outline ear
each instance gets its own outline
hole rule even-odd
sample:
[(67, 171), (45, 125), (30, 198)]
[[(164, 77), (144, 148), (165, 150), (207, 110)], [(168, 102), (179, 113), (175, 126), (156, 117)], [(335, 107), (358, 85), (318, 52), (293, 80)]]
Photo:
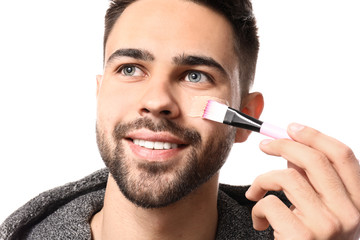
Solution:
[(102, 82), (103, 78), (103, 76), (101, 75), (96, 75), (97, 88), (96, 89), (96, 97), (98, 97)]
[[(264, 99), (262, 94), (258, 92), (254, 92), (247, 95), (242, 101), (241, 108), (241, 112), (242, 112), (248, 115), (257, 119), (259, 118), (263, 110), (264, 104)], [(239, 128), (236, 133), (235, 142), (238, 142), (237, 143), (246, 141), (251, 132), (250, 130), (241, 129)]]

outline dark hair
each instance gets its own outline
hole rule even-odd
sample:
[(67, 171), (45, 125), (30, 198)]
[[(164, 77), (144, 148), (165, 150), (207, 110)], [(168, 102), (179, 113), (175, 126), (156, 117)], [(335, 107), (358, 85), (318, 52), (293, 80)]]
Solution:
[[(249, 92), (249, 90), (254, 80), (257, 59), (259, 48), (259, 42), (257, 34), (257, 30), (256, 21), (252, 11), (252, 5), (250, 0), (187, 0), (210, 8), (226, 17), (232, 25), (235, 34), (234, 45), (239, 59), (240, 77), (240, 84), (242, 96)], [(110, 5), (106, 13), (105, 20), (104, 43), (104, 53), (107, 40), (112, 29), (116, 21), (122, 13), (129, 5), (138, 0), (111, 0)]]

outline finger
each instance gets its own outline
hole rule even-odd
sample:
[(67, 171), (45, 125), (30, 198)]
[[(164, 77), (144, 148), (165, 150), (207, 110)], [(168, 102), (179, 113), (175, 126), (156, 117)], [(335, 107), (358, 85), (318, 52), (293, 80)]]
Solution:
[[(300, 143), (282, 139), (269, 142), (269, 141), (262, 142), (260, 146), (261, 150), (270, 155), (281, 156), (304, 171), (315, 191), (323, 197), (328, 199), (329, 201), (335, 197), (338, 193), (342, 194), (346, 193), (345, 189), (340, 179), (332, 165), (326, 157), (325, 155), (318, 151)], [(328, 190), (334, 190), (330, 192), (330, 194)]]
[(299, 239), (309, 239), (309, 235), (311, 235), (311, 233), (296, 216), (292, 213), (292, 211), (283, 204), (280, 199), (273, 195), (269, 195), (258, 202), (253, 208), (252, 212), (253, 226), (255, 229), (260, 231), (269, 228), (269, 222), (274, 230), (274, 235), (276, 239), (293, 239), (295, 232), (298, 236), (299, 233)]
[(258, 201), (265, 196), (268, 191), (283, 191), (290, 202), (298, 208), (300, 209), (304, 206), (301, 206), (304, 200), (312, 202), (309, 212), (313, 212), (314, 208), (312, 207), (318, 208), (322, 203), (317, 194), (312, 187), (303, 177), (299, 172), (291, 168), (287, 169), (281, 170), (275, 170), (261, 175), (256, 178), (247, 191), (245, 195), (250, 200), (254, 201)]
[[(304, 170), (312, 186), (326, 207), (343, 223), (343, 227), (348, 230), (353, 229), (356, 224), (358, 224), (359, 216), (359, 210), (354, 206), (353, 202), (349, 197), (345, 188), (339, 176), (326, 156), (317, 150), (297, 142), (286, 140), (275, 140), (261, 145), (261, 149), (266, 153), (277, 156), (281, 156)], [(336, 221), (329, 216), (329, 221), (333, 222)]]
[(347, 146), (339, 141), (320, 132), (314, 129), (297, 124), (291, 124), (288, 131), (292, 138), (298, 142), (302, 143), (323, 153), (324, 153), (331, 163), (341, 179), (346, 189), (356, 206), (360, 209), (360, 167), (359, 162), (356, 158), (352, 150)]
[(327, 207), (323, 204), (314, 190), (298, 171), (291, 169), (286, 169), (284, 170), (279, 170), (266, 173), (257, 177), (249, 189), (246, 193), (247, 198), (253, 201), (257, 201), (261, 199), (267, 191), (284, 191), (285, 194), (294, 207), (294, 214), (310, 229), (316, 229), (312, 232), (319, 234), (324, 230), (324, 221), (328, 219), (332, 220), (334, 217)]

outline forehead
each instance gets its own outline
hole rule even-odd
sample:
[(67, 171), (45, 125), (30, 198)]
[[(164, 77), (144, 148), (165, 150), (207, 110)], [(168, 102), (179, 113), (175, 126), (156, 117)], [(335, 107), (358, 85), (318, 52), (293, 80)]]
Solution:
[(234, 65), (234, 61), (236, 57), (234, 50), (234, 37), (231, 25), (225, 17), (209, 8), (190, 1), (180, 0), (139, 0), (129, 5), (118, 19), (115, 24), (110, 34), (106, 45), (105, 54), (105, 62), (114, 51), (120, 48), (138, 48), (145, 49), (153, 53), (157, 57), (166, 57), (170, 58), (183, 53), (189, 53), (207, 55), (227, 65)]

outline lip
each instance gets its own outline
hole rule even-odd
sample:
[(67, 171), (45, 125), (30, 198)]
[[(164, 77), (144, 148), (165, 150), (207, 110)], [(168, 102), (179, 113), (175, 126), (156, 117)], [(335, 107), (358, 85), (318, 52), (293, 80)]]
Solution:
[(141, 139), (146, 141), (161, 142), (165, 142), (174, 143), (180, 145), (186, 145), (187, 143), (183, 141), (183, 140), (172, 134), (168, 132), (155, 132), (145, 129), (142, 129), (132, 132), (125, 136), (126, 139)]
[[(142, 160), (150, 162), (161, 162), (170, 161), (178, 156), (188, 145), (188, 144), (181, 139), (172, 134), (168, 132), (155, 132), (145, 129), (141, 129), (130, 133), (126, 135), (125, 140), (128, 144), (131, 151), (136, 157)], [(145, 148), (137, 145), (133, 143), (132, 139), (141, 139), (146, 141), (161, 142), (167, 142), (177, 144), (179, 148), (159, 150)]]

